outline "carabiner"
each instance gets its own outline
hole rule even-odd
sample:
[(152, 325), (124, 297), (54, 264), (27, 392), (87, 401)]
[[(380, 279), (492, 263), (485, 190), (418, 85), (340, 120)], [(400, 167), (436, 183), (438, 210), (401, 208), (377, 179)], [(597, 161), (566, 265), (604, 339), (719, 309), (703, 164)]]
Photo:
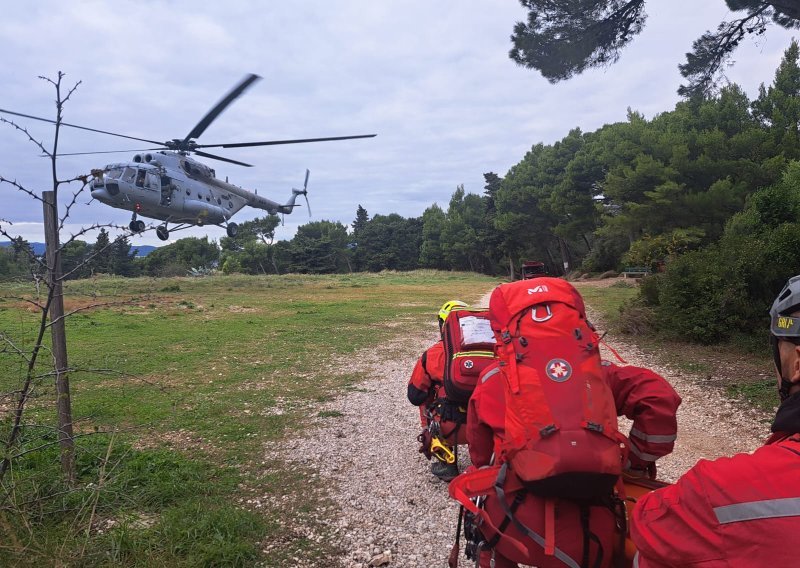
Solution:
[(545, 322), (552, 318), (553, 316), (551, 309), (549, 304), (544, 304), (545, 309), (547, 314), (545, 317), (540, 317), (537, 315), (537, 311), (540, 305), (533, 306), (531, 310), (532, 318), (534, 322), (540, 323)]

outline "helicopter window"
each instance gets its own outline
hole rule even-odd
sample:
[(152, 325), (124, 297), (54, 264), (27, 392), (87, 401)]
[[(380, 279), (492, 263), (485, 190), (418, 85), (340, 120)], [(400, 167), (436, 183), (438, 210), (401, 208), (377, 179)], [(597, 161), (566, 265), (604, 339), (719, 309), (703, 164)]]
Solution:
[(143, 170), (138, 170), (137, 173), (136, 178), (135, 185), (139, 187), (143, 187), (144, 185), (145, 175), (145, 171)]
[(151, 172), (147, 172), (145, 182), (145, 187), (149, 189), (156, 190), (160, 190), (159, 176), (155, 173)]
[(161, 176), (161, 185), (162, 187), (166, 187), (170, 185), (171, 183), (171, 179), (167, 176)]
[(205, 198), (207, 202), (210, 202), (210, 196), (207, 195)]
[(123, 169), (121, 168), (112, 168), (105, 173), (105, 177), (109, 179), (117, 179), (122, 175)]
[(122, 176), (122, 181), (129, 183), (133, 183), (136, 175), (136, 170), (130, 167), (126, 167)]

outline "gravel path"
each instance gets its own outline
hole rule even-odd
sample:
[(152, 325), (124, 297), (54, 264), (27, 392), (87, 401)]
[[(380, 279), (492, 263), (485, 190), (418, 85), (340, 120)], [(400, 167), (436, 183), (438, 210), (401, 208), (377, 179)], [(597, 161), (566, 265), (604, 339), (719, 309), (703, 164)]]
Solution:
[[(338, 511), (318, 511), (321, 518), (335, 518), (333, 532), (346, 555), (326, 562), (325, 566), (365, 567), (390, 560), (386, 565), (392, 567), (444, 567), (453, 541), (458, 507), (448, 498), (446, 485), (429, 474), (429, 463), (418, 451), (417, 435), (420, 429), (417, 411), (406, 400), (406, 384), (415, 360), (438, 337), (436, 326), (432, 324), (417, 335), (401, 337), (360, 359), (359, 370), (371, 377), (356, 390), (324, 406), (325, 410), (341, 412), (344, 416), (319, 420), (319, 426), (308, 431), (306, 440), (301, 440), (306, 455), (326, 457), (318, 462), (319, 474), (339, 507)], [(683, 397), (679, 418), (679, 437), (675, 452), (659, 462), (659, 477), (673, 481), (701, 457), (709, 458), (752, 450), (760, 445), (768, 429), (761, 421), (765, 416), (754, 411), (745, 411), (713, 390), (697, 386), (698, 379), (672, 369), (650, 364), (633, 342), (626, 338), (608, 337), (607, 341), (631, 364), (649, 367), (666, 377)], [(269, 453), (291, 462), (295, 453), (268, 447)], [(488, 306), (488, 293), (480, 302)], [(595, 318), (595, 322), (602, 330), (602, 323)]]

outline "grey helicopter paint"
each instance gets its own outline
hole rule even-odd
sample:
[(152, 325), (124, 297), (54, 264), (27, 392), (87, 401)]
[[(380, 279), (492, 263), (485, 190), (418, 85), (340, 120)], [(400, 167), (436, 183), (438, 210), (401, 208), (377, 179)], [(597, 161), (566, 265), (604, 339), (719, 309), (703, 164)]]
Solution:
[[(94, 199), (112, 207), (132, 211), (129, 227), (132, 232), (142, 232), (146, 226), (139, 216), (155, 219), (163, 222), (155, 229), (160, 240), (167, 240), (171, 231), (210, 224), (226, 228), (227, 234), (232, 237), (237, 234), (238, 227), (230, 218), (246, 206), (262, 209), (272, 214), (290, 214), (296, 206), (295, 202), (298, 196), (304, 196), (308, 205), (307, 189), (309, 174), (307, 169), (303, 189), (293, 188), (289, 200), (283, 204), (268, 199), (233, 184), (217, 179), (213, 169), (189, 156), (191, 154), (247, 167), (252, 165), (206, 152), (204, 148), (233, 148), (304, 143), (369, 138), (377, 134), (214, 144), (199, 144), (195, 141), (221, 113), (252, 84), (261, 78), (250, 73), (211, 109), (183, 139), (178, 138), (162, 142), (61, 122), (60, 125), (153, 144), (159, 147), (125, 152), (138, 152), (130, 163), (110, 164), (101, 169), (93, 170), (91, 194)], [(0, 113), (13, 115), (55, 124), (56, 121), (0, 108)], [(64, 153), (58, 155), (85, 155), (120, 152), (121, 151)]]
[(229, 219), (246, 206), (262, 209), (272, 214), (289, 214), (293, 211), (297, 197), (301, 195), (307, 198), (307, 188), (309, 173), (307, 169), (303, 189), (294, 189), (287, 203), (281, 204), (216, 178), (213, 169), (185, 155), (175, 152), (162, 150), (149, 153), (134, 155), (132, 163), (110, 164), (95, 172), (91, 190), (92, 197), (107, 205), (133, 212), (130, 229), (135, 232), (141, 232), (146, 226), (137, 216), (162, 220), (164, 224), (157, 226), (157, 234), (163, 241), (170, 237), (165, 223), (176, 223), (177, 229), (192, 225), (214, 225), (226, 227), (229, 236), (235, 236), (237, 225)]

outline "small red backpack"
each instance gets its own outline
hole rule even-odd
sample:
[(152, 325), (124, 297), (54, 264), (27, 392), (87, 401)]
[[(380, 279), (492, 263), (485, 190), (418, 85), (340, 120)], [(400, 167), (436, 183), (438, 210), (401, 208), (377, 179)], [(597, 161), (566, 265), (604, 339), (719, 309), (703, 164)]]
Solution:
[(495, 339), (490, 323), (488, 309), (461, 309), (450, 311), (442, 329), (445, 354), (445, 367), (443, 381), (447, 400), (465, 407), (478, 382), (479, 377), (485, 368), (497, 361), (494, 353)]

